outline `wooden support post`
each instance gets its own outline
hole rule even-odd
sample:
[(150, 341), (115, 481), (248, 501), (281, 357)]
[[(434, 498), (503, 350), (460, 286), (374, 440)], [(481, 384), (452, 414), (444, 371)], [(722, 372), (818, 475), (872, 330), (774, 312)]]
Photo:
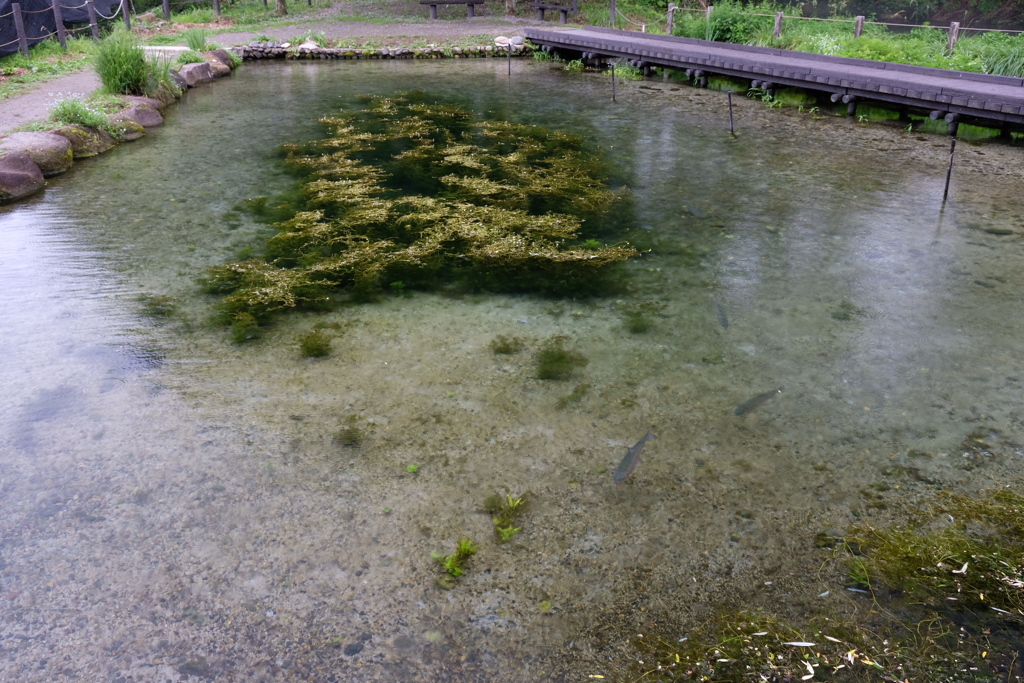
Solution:
[(170, 21), (170, 4), (169, 0), (163, 0), (162, 5), (163, 9), (163, 13), (166, 21)]
[(221, 13), (220, 0), (213, 0), (213, 5), (216, 17), (219, 19), (221, 17)]
[(832, 93), (830, 96), (830, 100), (832, 103), (836, 103), (840, 101), (842, 99), (843, 95), (840, 93)]
[(728, 90), (727, 94), (729, 111), (729, 115), (730, 135), (735, 137), (734, 128), (733, 110), (732, 97), (732, 92)]
[(565, 9), (560, 9), (560, 24), (567, 25), (568, 13), (569, 10)]
[(99, 41), (100, 37), (97, 13), (93, 4), (94, 0), (85, 0), (92, 35), (94, 40)]
[(127, 30), (131, 31), (130, 11), (130, 7), (129, 0), (121, 0), (120, 4), (120, 8), (122, 12), (124, 22)]
[(537, 11), (537, 17), (539, 21), (544, 21), (544, 17), (545, 11), (543, 8), (538, 8)]
[(949, 160), (943, 198), (943, 206), (947, 200), (950, 181), (956, 143), (956, 138), (952, 137), (949, 155)]
[(67, 50), (66, 34), (61, 11), (60, 0), (51, 0), (52, 9), (53, 11), (58, 39), (62, 49)]
[(610, 27), (614, 28), (616, 24), (616, 0), (610, 0)]
[(667, 22), (667, 35), (672, 35), (674, 27), (674, 17), (675, 11), (677, 7), (674, 3), (670, 3), (668, 7)]
[(775, 14), (774, 33), (774, 38), (777, 39), (781, 38), (782, 26), (782, 22), (784, 14), (783, 12), (779, 12)]
[(12, 10), (19, 47), (20, 52), (26, 57), (28, 57), (29, 51), (26, 32), (25, 32), (24, 21), (20, 3), (11, 3)]
[(960, 23), (955, 21), (950, 24), (948, 41), (947, 46), (947, 51), (952, 51), (958, 40), (960, 27)]
[(475, 5), (472, 3), (467, 3), (467, 14), (468, 18), (475, 18)]
[(937, 120), (944, 117), (949, 112), (938, 110), (932, 110), (929, 114), (929, 118), (932, 120)]
[(855, 16), (855, 38), (858, 38), (862, 36), (865, 18), (864, 16)]
[(263, 4), (265, 8), (268, 8), (268, 0), (263, 0)]
[(432, 3), (429, 7), (429, 17), (432, 21), (437, 19), (437, 5)]

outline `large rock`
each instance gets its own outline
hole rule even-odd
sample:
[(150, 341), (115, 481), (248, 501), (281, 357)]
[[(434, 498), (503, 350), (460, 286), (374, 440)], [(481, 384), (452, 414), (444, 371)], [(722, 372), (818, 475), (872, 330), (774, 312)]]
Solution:
[(189, 87), (193, 87), (199, 84), (213, 80), (213, 73), (208, 62), (184, 64), (178, 72), (185, 80)]
[(16, 200), (29, 195), (43, 188), (46, 182), (40, 169), (29, 155), (18, 152), (12, 152), (0, 157), (0, 204)]
[(111, 120), (115, 122), (119, 122), (127, 120), (132, 121), (146, 128), (159, 126), (163, 124), (163, 118), (159, 112), (154, 108), (148, 105), (142, 104), (134, 104), (112, 116)]
[(156, 110), (161, 111), (168, 103), (156, 98), (140, 96), (122, 96), (122, 99), (131, 104), (146, 105)]
[(219, 78), (227, 76), (231, 74), (231, 68), (217, 61), (208, 62), (211, 72), (214, 78)]
[(0, 139), (0, 152), (20, 152), (28, 155), (42, 172), (47, 177), (59, 174), (68, 170), (73, 162), (73, 152), (71, 144), (66, 138), (52, 133), (42, 132), (17, 132)]
[(145, 128), (141, 125), (130, 119), (124, 118), (120, 118), (116, 115), (111, 119), (116, 139), (122, 141), (133, 141), (145, 136)]
[(51, 132), (67, 139), (71, 144), (74, 158), (83, 158), (93, 156), (107, 151), (115, 145), (116, 141), (109, 133), (94, 128), (78, 125), (68, 125)]
[(182, 77), (178, 71), (172, 69), (168, 72), (177, 87), (183, 91), (188, 88), (188, 84), (184, 77)]
[(230, 68), (234, 68), (237, 63), (230, 53), (226, 49), (219, 48), (204, 53), (208, 60), (214, 60), (227, 66)]

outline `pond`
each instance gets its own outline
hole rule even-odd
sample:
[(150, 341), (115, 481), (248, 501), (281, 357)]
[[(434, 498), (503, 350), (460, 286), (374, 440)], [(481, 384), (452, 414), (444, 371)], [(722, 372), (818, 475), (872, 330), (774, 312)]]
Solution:
[[(562, 72), (548, 63), (489, 60), (246, 65), (232, 78), (189, 93), (161, 129), (52, 181), (44, 195), (0, 210), (0, 591), (3, 677), (11, 680), (490, 681), (613, 679), (631, 660), (630, 639), (645, 631), (681, 636), (723, 605), (768, 607), (789, 618), (858, 600), (822, 576), (815, 533), (861, 521), (883, 524), (942, 489), (969, 493), (1022, 483), (1024, 333), (1019, 150), (994, 143), (960, 146), (949, 203), (941, 210), (948, 140), (735, 98), (737, 138), (730, 138), (723, 95), (658, 81), (623, 84), (613, 105), (606, 76)], [(566, 299), (520, 294), (399, 292), (377, 300), (279, 316), (259, 341), (233, 345), (225, 328), (209, 323), (217, 300), (196, 285), (205, 270), (260, 247), (270, 229), (235, 207), (246, 199), (286, 191), (293, 181), (277, 162), (280, 145), (324, 136), (318, 118), (353, 106), (356, 94), (387, 95), (419, 90), (489, 116), (581, 134), (614, 164), (632, 192), (636, 222), (624, 236), (644, 252), (625, 266), (624, 286), (611, 297)], [(535, 353), (556, 334), (590, 362), (563, 381), (536, 379)], [(512, 541), (499, 545), (484, 501), (495, 494), (527, 497)], [(449, 554), (464, 537), (480, 546), (454, 585), (442, 589), (434, 553)], [(332, 354), (305, 360), (296, 340), (316, 324), (332, 336)], [(631, 477), (617, 486), (612, 475), (625, 454), (649, 430), (654, 434)], [(520, 353), (495, 354), (490, 347), (498, 336), (523, 340)]]

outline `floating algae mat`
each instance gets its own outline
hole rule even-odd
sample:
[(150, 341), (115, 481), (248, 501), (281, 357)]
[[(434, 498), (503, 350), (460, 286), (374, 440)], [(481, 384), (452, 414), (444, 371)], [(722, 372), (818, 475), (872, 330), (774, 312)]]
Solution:
[[(817, 680), (876, 674), (902, 680), (1006, 680), (1018, 634), (1019, 529), (1010, 523), (1021, 502), (1024, 346), (1020, 149), (992, 143), (958, 145), (949, 202), (940, 213), (948, 141), (734, 98), (735, 141), (720, 94), (657, 81), (622, 83), (612, 104), (606, 75), (568, 72), (551, 63), (477, 60), (248, 65), (214, 87), (191, 91), (159, 130), (54, 180), (44, 195), (0, 211), (0, 648), (0, 680), (518, 681), (738, 678), (751, 671)], [(647, 432), (655, 433), (629, 478), (615, 485), (615, 469)]]

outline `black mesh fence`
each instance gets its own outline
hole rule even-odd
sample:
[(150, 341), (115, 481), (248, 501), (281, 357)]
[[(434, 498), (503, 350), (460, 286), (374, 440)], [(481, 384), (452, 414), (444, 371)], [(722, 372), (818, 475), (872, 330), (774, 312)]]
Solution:
[[(32, 45), (56, 34), (56, 23), (51, 0), (20, 0), (21, 15), (28, 44)], [(12, 0), (0, 0), (0, 57), (18, 52), (19, 42)], [(64, 25), (69, 29), (86, 26), (89, 22), (89, 14), (84, 0), (59, 0), (61, 13)], [(113, 17), (118, 10), (120, 0), (93, 0), (93, 5), (100, 19)]]

